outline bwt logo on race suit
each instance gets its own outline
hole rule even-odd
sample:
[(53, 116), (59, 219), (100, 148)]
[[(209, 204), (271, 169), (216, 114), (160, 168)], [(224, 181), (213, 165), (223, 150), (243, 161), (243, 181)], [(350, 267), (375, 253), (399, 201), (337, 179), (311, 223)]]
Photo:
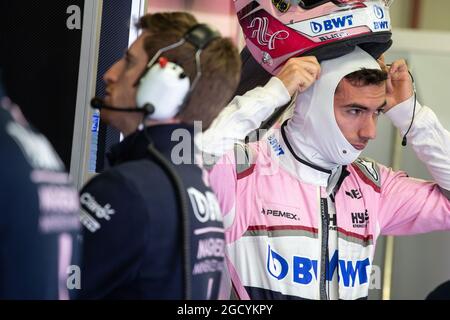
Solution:
[(275, 136), (271, 135), (273, 136), (269, 136), (268, 139), (269, 143), (272, 147), (277, 156), (280, 156), (285, 154), (285, 153), (281, 145), (278, 141)]
[[(292, 282), (303, 285), (309, 285), (314, 279), (318, 281), (318, 260), (313, 260), (306, 257), (297, 256), (293, 256), (292, 260), (286, 259), (274, 251), (268, 245), (267, 270), (271, 276), (280, 281), (286, 278), (290, 270), (292, 273)], [(369, 281), (367, 269), (370, 265), (369, 259), (353, 261), (349, 261), (338, 259), (338, 251), (336, 250), (331, 259), (326, 264), (326, 268), (328, 271), (326, 278), (327, 281), (332, 281), (334, 275), (337, 268), (339, 273), (338, 277), (340, 284), (342, 281), (345, 287), (355, 287), (356, 281), (358, 279), (360, 285), (366, 284)]]
[(312, 22), (310, 23), (311, 27), (311, 30), (316, 34), (318, 34), (324, 32), (329, 32), (333, 31), (337, 29), (338, 30), (349, 26), (353, 26), (353, 20), (354, 16), (352, 15), (345, 15), (347, 16), (338, 17), (325, 20), (321, 22)]

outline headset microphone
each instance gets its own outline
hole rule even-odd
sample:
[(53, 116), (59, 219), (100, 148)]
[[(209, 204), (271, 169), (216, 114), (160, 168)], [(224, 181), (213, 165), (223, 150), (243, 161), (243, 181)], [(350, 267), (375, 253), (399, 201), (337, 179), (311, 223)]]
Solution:
[(403, 137), (402, 142), (402, 146), (405, 147), (406, 147), (408, 143), (407, 136), (411, 130), (414, 123), (416, 110), (417, 104), (417, 94), (414, 77), (413, 77), (412, 73), (408, 70), (410, 76), (412, 81), (413, 90), (414, 100), (413, 113), (411, 122), (409, 127), (407, 131)]
[(155, 109), (153, 105), (149, 103), (145, 104), (142, 108), (132, 107), (124, 108), (120, 108), (107, 105), (103, 100), (103, 99), (96, 97), (94, 97), (91, 101), (90, 103), (92, 108), (95, 109), (99, 110), (104, 109), (119, 112), (144, 113), (142, 114), (146, 115), (146, 116), (151, 114), (154, 113)]

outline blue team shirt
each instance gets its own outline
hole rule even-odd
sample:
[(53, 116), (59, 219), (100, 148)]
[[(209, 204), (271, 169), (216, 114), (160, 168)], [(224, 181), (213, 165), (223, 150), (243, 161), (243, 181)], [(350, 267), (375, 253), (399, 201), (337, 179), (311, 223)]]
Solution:
[(23, 117), (18, 107), (12, 103), (4, 96), (0, 101), (0, 282), (0, 299), (68, 299), (70, 294), (76, 295), (79, 279), (74, 279), (73, 285), (68, 285), (67, 280), (73, 270), (79, 267), (77, 235), (79, 231), (79, 211), (78, 194), (64, 170), (63, 164), (45, 137), (33, 130)]
[[(112, 168), (92, 179), (80, 192), (80, 199), (82, 207), (83, 238), (84, 246), (81, 299), (183, 299), (183, 271), (181, 225), (175, 190), (166, 173), (152, 160), (147, 151), (148, 142), (142, 132), (136, 132), (114, 147), (110, 156)], [(173, 166), (183, 181), (188, 199), (191, 230), (191, 265), (192, 299), (217, 299), (224, 265), (224, 237), (222, 220), (218, 203), (215, 196), (202, 180), (202, 171), (194, 164), (192, 155), (182, 154), (184, 159), (190, 159), (192, 164), (182, 164)], [(155, 143), (155, 147), (170, 161), (173, 152), (179, 150), (178, 142), (170, 141), (174, 130), (182, 130), (192, 136), (192, 127), (180, 125), (163, 125), (148, 128), (148, 134)], [(186, 152), (193, 148), (192, 141), (185, 142)]]

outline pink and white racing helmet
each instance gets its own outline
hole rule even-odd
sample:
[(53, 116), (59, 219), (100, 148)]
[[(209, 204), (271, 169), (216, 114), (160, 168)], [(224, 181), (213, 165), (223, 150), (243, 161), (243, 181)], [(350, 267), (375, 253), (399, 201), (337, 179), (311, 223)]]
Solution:
[(319, 61), (336, 58), (352, 51), (357, 44), (376, 59), (392, 45), (389, 8), (393, 0), (234, 0), (237, 15), (244, 34), (247, 46), (255, 60), (263, 66), (266, 71), (275, 74), (290, 57), (312, 55), (317, 57)]

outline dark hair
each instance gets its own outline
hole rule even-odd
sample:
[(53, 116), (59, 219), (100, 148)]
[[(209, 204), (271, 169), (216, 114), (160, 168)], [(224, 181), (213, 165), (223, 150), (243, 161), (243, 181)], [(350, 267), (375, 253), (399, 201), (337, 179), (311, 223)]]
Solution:
[(371, 69), (361, 68), (363, 69), (351, 73), (344, 77), (345, 79), (355, 86), (360, 86), (379, 85), (388, 79), (388, 75), (386, 71), (379, 70), (375, 69)]
[[(182, 122), (189, 123), (196, 121), (202, 121), (203, 129), (208, 128), (212, 122), (231, 99), (239, 82), (241, 64), (238, 51), (229, 38), (219, 38), (212, 41), (203, 51), (201, 55), (201, 67), (202, 75), (189, 100), (177, 116)], [(194, 16), (185, 12), (170, 12), (166, 13), (147, 14), (140, 19), (138, 27), (151, 33), (145, 40), (144, 47), (150, 60), (158, 50), (179, 41), (187, 31), (198, 23)], [(187, 43), (164, 53), (164, 56), (182, 66), (192, 82), (195, 78), (196, 74), (195, 54), (196, 50), (191, 44)]]

